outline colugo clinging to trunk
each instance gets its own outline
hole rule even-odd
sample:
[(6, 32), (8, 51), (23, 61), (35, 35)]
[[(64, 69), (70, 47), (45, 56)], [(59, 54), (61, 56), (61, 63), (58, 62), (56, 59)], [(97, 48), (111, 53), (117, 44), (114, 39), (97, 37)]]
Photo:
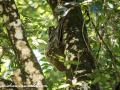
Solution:
[(46, 59), (60, 71), (65, 71), (66, 69), (66, 68), (63, 62), (61, 62), (59, 56), (65, 57), (64, 52), (64, 46), (61, 40), (62, 40), (62, 31), (60, 31), (59, 27), (56, 27), (56, 28), (53, 26), (52, 26), (48, 28), (50, 29), (48, 31), (49, 37), (45, 51)]

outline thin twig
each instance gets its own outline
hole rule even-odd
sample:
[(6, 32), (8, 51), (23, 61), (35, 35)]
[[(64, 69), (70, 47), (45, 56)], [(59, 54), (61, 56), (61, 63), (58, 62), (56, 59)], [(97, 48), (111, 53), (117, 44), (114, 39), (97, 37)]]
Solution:
[[(115, 60), (113, 61), (113, 65), (115, 69), (118, 74), (118, 75), (120, 79), (120, 73), (117, 68), (115, 62), (116, 61), (117, 61), (113, 55), (113, 54), (107, 45), (104, 41), (102, 37), (98, 31), (94, 23), (91, 19), (90, 14), (89, 16), (89, 12), (87, 12), (87, 14), (95, 30), (99, 37), (102, 41), (109, 53), (111, 58), (111, 59)], [(117, 62), (118, 64), (120, 63), (118, 62)]]

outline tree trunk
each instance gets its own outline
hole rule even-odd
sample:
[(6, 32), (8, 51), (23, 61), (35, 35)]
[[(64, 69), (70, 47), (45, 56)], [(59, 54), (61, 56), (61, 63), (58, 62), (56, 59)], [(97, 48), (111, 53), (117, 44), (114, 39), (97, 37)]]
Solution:
[[(89, 74), (90, 74), (94, 73), (95, 65), (94, 59), (91, 53), (89, 45), (87, 32), (84, 21), (81, 11), (80, 5), (79, 5), (78, 1), (74, 0), (47, 0), (47, 1), (51, 8), (54, 15), (57, 20), (58, 26), (60, 26), (58, 31), (62, 33), (59, 38), (60, 38), (60, 42), (63, 44), (65, 49), (64, 49), (66, 69), (66, 76), (67, 80), (66, 82), (72, 86), (67, 89), (72, 90), (77, 90), (78, 88), (82, 88), (82, 90), (86, 90), (86, 88), (89, 88), (91, 90), (100, 90), (98, 84), (92, 85), (89, 86), (91, 87), (85, 86), (87, 85), (87, 81), (93, 81), (93, 79), (86, 76)], [(80, 84), (78, 86), (78, 82), (82, 84)]]
[[(13, 73), (14, 75), (11, 77), (13, 81), (19, 90), (46, 90), (44, 75), (43, 74), (40, 66), (38, 62), (29, 45), (27, 41), (24, 29), (22, 25), (22, 22), (21, 22), (19, 14), (16, 6), (14, 2), (14, 0), (1, 0), (0, 3), (0, 7), (4, 21), (5, 24), (7, 29), (8, 34), (14, 50), (16, 56), (19, 61), (20, 67), (20, 69), (14, 70)], [(30, 85), (32, 86), (29, 86)]]

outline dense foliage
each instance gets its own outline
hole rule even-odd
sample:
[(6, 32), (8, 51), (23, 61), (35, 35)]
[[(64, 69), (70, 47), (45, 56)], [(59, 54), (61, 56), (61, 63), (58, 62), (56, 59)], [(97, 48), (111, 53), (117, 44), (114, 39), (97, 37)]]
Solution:
[[(93, 84), (99, 82), (101, 89), (102, 90), (110, 90), (114, 89), (114, 88), (119, 81), (120, 77), (120, 49), (120, 33), (119, 35), (120, 29), (120, 1), (118, 0), (105, 0), (101, 2), (101, 0), (93, 0), (95, 1), (89, 0), (90, 2), (79, 0), (82, 10), (89, 36), (89, 40), (91, 48), (91, 51), (96, 61), (96, 67), (97, 67), (94, 74), (88, 76), (96, 79), (92, 82), (88, 82)], [(59, 86), (63, 83), (65, 83), (65, 74), (64, 72), (62, 73), (58, 71), (47, 62), (44, 55), (44, 48), (45, 48), (48, 37), (47, 30), (50, 26), (55, 26), (56, 24), (50, 8), (47, 3), (46, 0), (15, 0), (16, 2), (17, 7), (20, 14), (21, 20), (23, 21), (23, 25), (26, 31), (25, 32), (27, 36), (28, 41), (36, 56), (42, 67), (42, 69), (46, 78), (49, 90), (57, 90)], [(12, 74), (12, 70), (16, 68), (19, 68), (19, 66), (12, 48), (9, 39), (2, 17), (0, 19), (0, 73), (1, 77), (5, 78), (10, 79), (10, 75)]]

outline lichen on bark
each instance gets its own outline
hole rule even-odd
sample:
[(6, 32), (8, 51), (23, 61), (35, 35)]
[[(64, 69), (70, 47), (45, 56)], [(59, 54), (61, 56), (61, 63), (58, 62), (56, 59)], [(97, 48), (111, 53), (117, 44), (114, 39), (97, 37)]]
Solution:
[[(17, 69), (13, 71), (13, 74), (15, 75), (11, 76), (11, 77), (17, 87), (17, 85), (22, 85), (23, 87), (18, 87), (18, 89), (23, 90), (21, 89), (26, 90), (46, 90), (46, 87), (44, 87), (45, 83), (45, 79), (43, 73), (39, 64), (31, 48), (30, 47), (26, 37), (24, 28), (22, 24), (22, 20), (21, 22), (20, 17), (16, 6), (14, 0), (1, 0), (0, 3), (0, 9), (2, 13), (3, 19), (6, 26), (9, 37), (14, 51), (18, 61), (19, 61), (19, 63), (20, 69)], [(25, 87), (23, 86), (26, 85), (33, 85), (33, 87)], [(36, 78), (37, 76), (37, 80)], [(35, 86), (36, 84), (36, 88)]]

